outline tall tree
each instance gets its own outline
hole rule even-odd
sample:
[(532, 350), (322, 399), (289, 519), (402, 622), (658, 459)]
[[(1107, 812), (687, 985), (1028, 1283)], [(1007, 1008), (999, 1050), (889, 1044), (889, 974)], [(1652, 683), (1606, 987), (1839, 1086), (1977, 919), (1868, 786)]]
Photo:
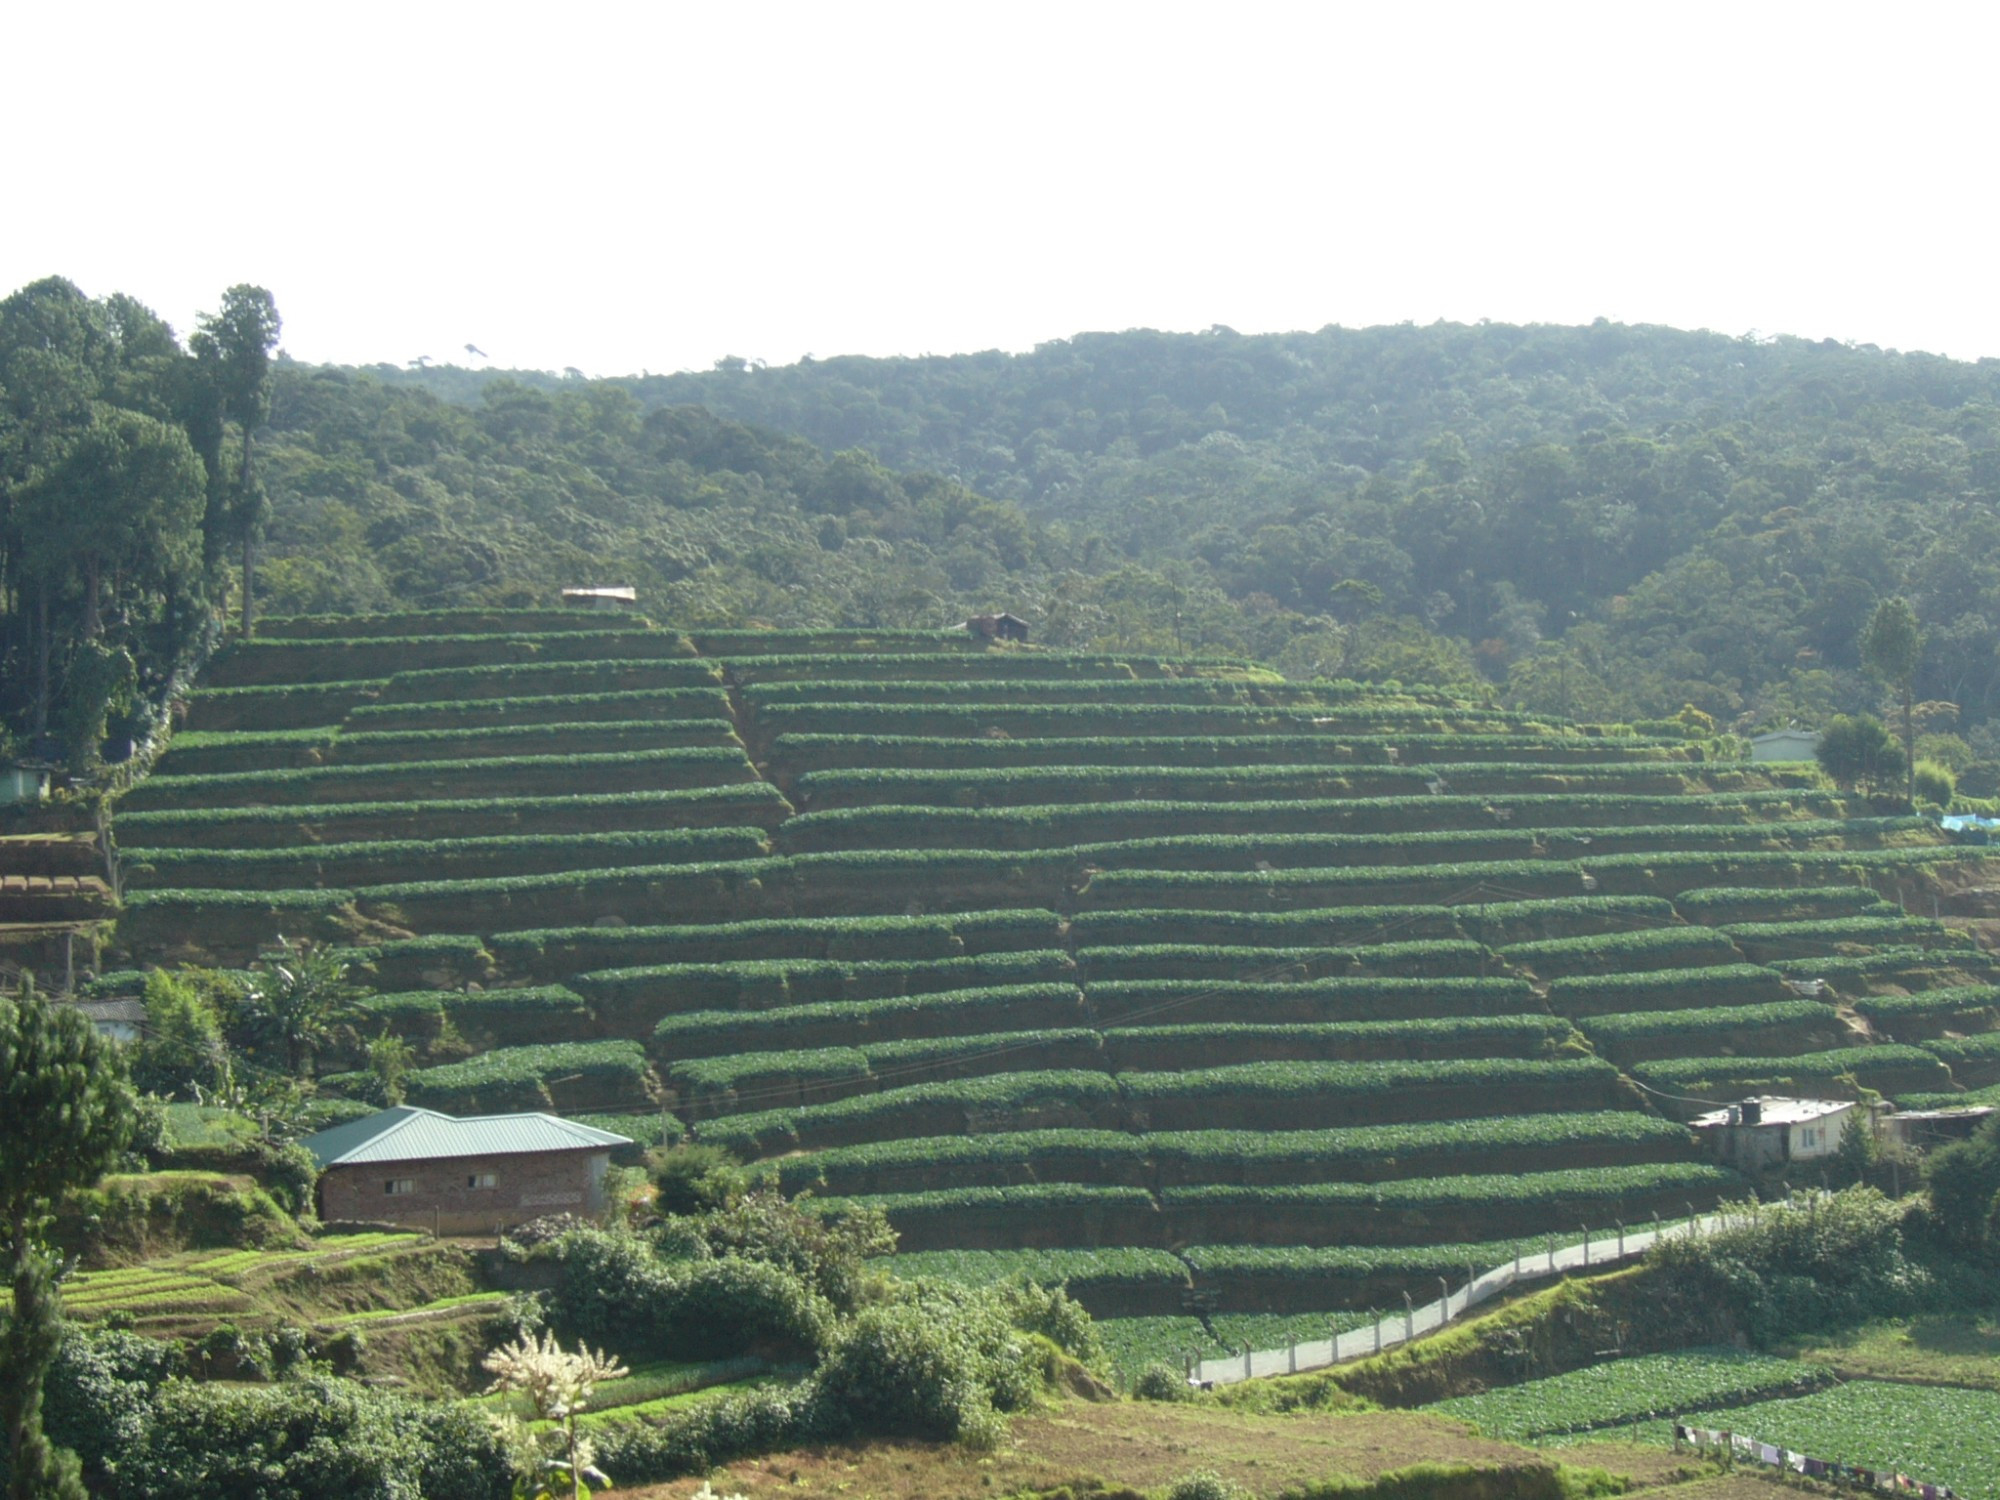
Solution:
[(1880, 600), (1861, 637), (1862, 657), (1869, 671), (1895, 688), (1900, 702), (1903, 748), (1906, 762), (1907, 796), (1914, 801), (1915, 759), (1914, 755), (1913, 680), (1923, 654), (1924, 636), (1911, 605), (1898, 596)]
[(45, 571), (30, 580), (23, 562), (32, 528), (24, 495), (59, 456), (69, 435), (87, 423), (116, 358), (116, 339), (104, 310), (64, 278), (47, 278), (20, 289), (0, 303), (0, 433), (0, 586), (7, 590), (26, 589), (33, 594), (34, 688), (32, 731), (37, 738), (47, 733), (52, 693), (57, 592), (62, 580)]
[[(255, 551), (269, 508), (253, 474), (254, 435), (270, 419), (272, 363), (282, 325), (272, 294), (257, 285), (239, 284), (226, 291), (220, 312), (204, 316), (189, 344), (199, 367), (209, 378), (214, 397), (214, 422), (234, 421), (241, 443), (236, 476), (227, 485), (219, 519), (222, 531), (240, 543), (242, 566), (241, 626), (246, 640), (252, 636)], [(220, 431), (214, 435), (219, 449)]]
[(75, 1456), (51, 1449), (41, 1428), (43, 1382), (60, 1340), (60, 1313), (56, 1257), (43, 1238), (55, 1204), (68, 1189), (89, 1185), (115, 1163), (131, 1138), (136, 1103), (121, 1056), (75, 1008), (52, 1006), (29, 982), (17, 1000), (0, 999), (0, 1118), (6, 1122), (6, 1149), (0, 1152), (0, 1225), (11, 1275), (12, 1316), (0, 1329), (0, 1421), (10, 1452), (9, 1500), (82, 1500), (84, 1493)]

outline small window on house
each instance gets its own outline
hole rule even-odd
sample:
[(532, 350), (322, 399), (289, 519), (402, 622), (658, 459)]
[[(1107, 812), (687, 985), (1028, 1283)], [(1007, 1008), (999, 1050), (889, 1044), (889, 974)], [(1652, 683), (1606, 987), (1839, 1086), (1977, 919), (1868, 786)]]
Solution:
[(467, 1187), (474, 1190), (495, 1188), (497, 1184), (497, 1174), (490, 1172), (470, 1174), (467, 1179)]
[(384, 1188), (385, 1194), (392, 1196), (412, 1195), (415, 1191), (415, 1180), (410, 1178), (385, 1180)]

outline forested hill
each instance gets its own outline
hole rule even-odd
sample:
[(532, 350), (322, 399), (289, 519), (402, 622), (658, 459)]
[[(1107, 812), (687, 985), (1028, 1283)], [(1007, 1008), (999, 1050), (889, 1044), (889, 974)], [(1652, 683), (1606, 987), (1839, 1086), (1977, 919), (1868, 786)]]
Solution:
[[(1993, 622), (2000, 621), (2000, 366), (1848, 346), (1600, 324), (1585, 328), (1431, 325), (1262, 336), (1138, 332), (1081, 336), (1017, 356), (817, 360), (775, 369), (724, 360), (714, 372), (616, 381), (646, 409), (685, 404), (808, 439), (826, 454), (864, 448), (891, 467), (931, 470), (1066, 530), (1055, 585), (1022, 590), (1022, 613), (1046, 612), (1069, 638), (1136, 633), (1170, 645), (1174, 616), (1205, 645), (1290, 653), (1294, 664), (1355, 665), (1355, 623), (1376, 635), (1361, 651), (1379, 670), (1478, 671), (1521, 703), (1613, 718), (1669, 712), (1688, 702), (1745, 727), (1876, 706), (1879, 689), (1859, 674), (1856, 636), (1878, 596), (1907, 592), (1930, 634), (1919, 696), (1961, 702), (1968, 732), (2000, 711)], [(493, 378), (446, 370), (381, 374), (478, 401)], [(1063, 567), (1098, 576), (1118, 561), (1117, 584), (1059, 578)], [(1101, 534), (1110, 550), (1084, 551), (1079, 532)], [(1463, 642), (1443, 648), (1416, 625)]]

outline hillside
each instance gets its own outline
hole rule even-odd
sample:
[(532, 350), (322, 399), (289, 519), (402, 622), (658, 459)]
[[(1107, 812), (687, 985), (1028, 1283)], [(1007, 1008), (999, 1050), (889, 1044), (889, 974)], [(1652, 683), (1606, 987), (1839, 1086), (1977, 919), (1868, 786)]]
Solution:
[[(543, 1106), (667, 1125), (729, 1150), (788, 1191), (883, 1208), (902, 1238), (901, 1266), (986, 1282), (1014, 1270), (1066, 1284), (1109, 1324), (1124, 1361), (1259, 1342), (1381, 1305), (1548, 1235), (1702, 1208), (1748, 1185), (1702, 1159), (1680, 1119), (1709, 1099), (1792, 1086), (1911, 1099), (2000, 1079), (1990, 958), (1926, 911), (1977, 879), (1984, 854), (1945, 842), (1935, 827), (1820, 788), (1813, 772), (1708, 759), (1699, 742), (1595, 731), (1430, 690), (1284, 678), (1241, 661), (978, 646), (961, 633), (683, 630), (590, 614), (461, 610), (420, 615), (275, 619), (210, 662), (166, 757), (118, 806), (124, 960), (243, 963), (280, 934), (336, 942), (375, 989), (368, 1022), (416, 1045), (409, 1100), (454, 1111)], [(323, 1077), (324, 1092), (370, 1098), (372, 1072)]]
[[(1076, 577), (1010, 579), (1018, 612), (1124, 649), (1173, 649), (1175, 625), (1198, 647), (1276, 657), (1291, 642), (1301, 668), (1333, 662), (1344, 672), (1386, 644), (1347, 638), (1355, 624), (1421, 641), (1423, 628), (1459, 643), (1391, 674), (1437, 680), (1449, 664), (1501, 684), (1511, 704), (1605, 719), (1664, 716), (1689, 701), (1723, 721), (1762, 726), (1874, 706), (1876, 691), (1858, 671), (1856, 635), (1876, 597), (1907, 592), (1931, 634), (1918, 696), (1961, 704), (1965, 731), (1985, 725), (2000, 705), (1990, 623), (2000, 609), (2000, 575), (1993, 570), (2000, 368), (1912, 353), (1600, 323), (1586, 328), (1442, 324), (1265, 335), (1098, 333), (1047, 343), (1026, 354), (811, 360), (775, 369), (728, 360), (709, 373), (542, 385), (542, 402), (613, 385), (647, 411), (697, 405), (721, 417), (807, 438), (825, 454), (861, 449), (892, 468), (940, 473), (1073, 536), (1100, 535), (1109, 547), (1068, 562)], [(423, 385), (471, 408), (524, 400), (536, 377), (376, 370), (373, 379)], [(1988, 760), (2000, 744), (1968, 734)]]

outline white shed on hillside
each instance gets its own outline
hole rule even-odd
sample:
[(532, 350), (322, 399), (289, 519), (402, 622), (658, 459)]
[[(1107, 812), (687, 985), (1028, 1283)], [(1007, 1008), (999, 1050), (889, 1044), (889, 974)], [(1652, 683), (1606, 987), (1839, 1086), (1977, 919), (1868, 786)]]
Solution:
[(1695, 1118), (1690, 1123), (1719, 1160), (1744, 1170), (1759, 1171), (1792, 1162), (1829, 1157), (1836, 1153), (1845, 1132), (1858, 1117), (1855, 1101), (1761, 1097), (1749, 1098)]

